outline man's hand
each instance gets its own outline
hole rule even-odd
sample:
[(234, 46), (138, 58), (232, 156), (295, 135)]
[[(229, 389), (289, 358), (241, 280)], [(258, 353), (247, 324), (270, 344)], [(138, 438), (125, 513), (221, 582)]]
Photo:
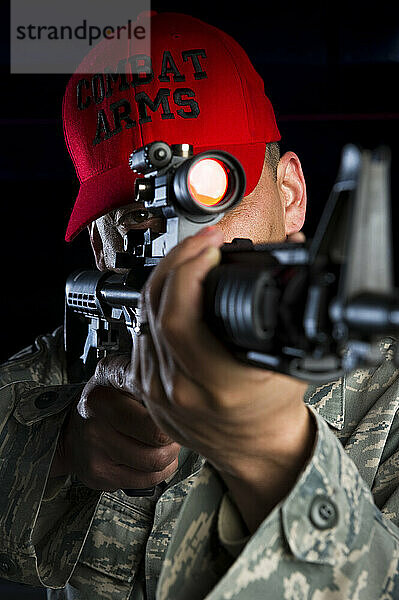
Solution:
[(302, 401), (306, 384), (289, 377), (239, 363), (212, 334), (202, 320), (202, 283), (208, 270), (219, 262), (219, 247), (224, 242), (221, 232), (214, 228), (187, 239), (168, 254), (151, 275), (142, 296), (149, 323), (149, 332), (139, 336), (134, 346), (133, 370), (140, 373), (141, 384), (146, 405), (159, 427), (179, 443), (195, 450), (207, 458), (218, 470), (226, 482), (250, 529), (254, 530), (270, 511), (289, 491), (310, 454), (314, 439), (313, 419)]
[(129, 359), (122, 356), (114, 356), (99, 362), (95, 374), (88, 382), (77, 406), (73, 408), (61, 434), (55, 457), (49, 477), (75, 473), (81, 482), (93, 489), (111, 491), (118, 489), (150, 488), (172, 475), (177, 469), (180, 446), (172, 440), (155, 425), (147, 409), (135, 398), (140, 398), (140, 390), (135, 387)]

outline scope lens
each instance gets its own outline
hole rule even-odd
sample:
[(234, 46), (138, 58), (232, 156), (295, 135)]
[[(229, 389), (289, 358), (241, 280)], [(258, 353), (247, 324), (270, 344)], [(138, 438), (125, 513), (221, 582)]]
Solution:
[(228, 186), (228, 171), (221, 161), (213, 158), (205, 158), (194, 163), (189, 170), (187, 178), (188, 189), (193, 199), (199, 204), (205, 206), (214, 206), (224, 199)]
[(175, 208), (189, 219), (195, 222), (205, 222), (210, 220), (210, 215), (220, 214), (238, 204), (243, 197), (246, 183), (244, 170), (238, 160), (228, 152), (213, 150), (203, 152), (184, 161), (177, 168), (173, 175), (172, 186)]

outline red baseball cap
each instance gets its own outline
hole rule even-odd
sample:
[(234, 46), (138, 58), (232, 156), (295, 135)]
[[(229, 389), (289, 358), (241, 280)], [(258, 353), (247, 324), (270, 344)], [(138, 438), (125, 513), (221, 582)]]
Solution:
[[(110, 40), (103, 40), (88, 54), (68, 83), (63, 102), (63, 119), (65, 140), (80, 182), (80, 187), (66, 231), (66, 241), (70, 241), (88, 224), (111, 210), (129, 203), (133, 200), (135, 175), (128, 165), (129, 155), (136, 149), (152, 141), (161, 140), (171, 144), (187, 143), (193, 145), (195, 154), (207, 150), (223, 150), (231, 153), (240, 161), (246, 173), (247, 183), (245, 195), (250, 194), (257, 184), (263, 167), (266, 143), (277, 141), (281, 138), (271, 103), (265, 94), (263, 81), (238, 43), (222, 31), (190, 16), (174, 13), (148, 13), (138, 18), (140, 23), (146, 22), (151, 31), (151, 56), (142, 52), (139, 39), (125, 41), (122, 58), (126, 64), (126, 72), (116, 74), (116, 64), (110, 64)], [(134, 62), (139, 71), (133, 74), (131, 66)]]

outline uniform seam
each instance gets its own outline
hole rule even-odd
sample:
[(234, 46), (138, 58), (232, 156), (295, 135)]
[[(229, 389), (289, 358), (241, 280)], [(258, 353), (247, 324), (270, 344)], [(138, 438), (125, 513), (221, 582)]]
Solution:
[(152, 522), (152, 513), (143, 509), (139, 509), (136, 507), (123, 502), (120, 500), (104, 493), (103, 497), (100, 501), (100, 505), (108, 509), (117, 510), (114, 506), (110, 506), (110, 503), (118, 505), (119, 508), (123, 508), (130, 512), (135, 513), (141, 516), (149, 517)]

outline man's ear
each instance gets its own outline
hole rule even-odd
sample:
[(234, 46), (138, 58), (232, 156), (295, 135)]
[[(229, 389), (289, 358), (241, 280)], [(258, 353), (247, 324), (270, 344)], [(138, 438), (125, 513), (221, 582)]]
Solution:
[(91, 245), (95, 258), (97, 268), (101, 271), (106, 270), (102, 240), (98, 230), (97, 225), (94, 220), (88, 227), (89, 236)]
[(284, 211), (285, 219), (285, 232), (287, 236), (299, 231), (302, 228), (305, 218), (307, 198), (306, 191), (306, 185), (300, 161), (298, 157), (295, 153), (290, 151), (285, 153), (280, 159), (277, 170), (277, 184)]

